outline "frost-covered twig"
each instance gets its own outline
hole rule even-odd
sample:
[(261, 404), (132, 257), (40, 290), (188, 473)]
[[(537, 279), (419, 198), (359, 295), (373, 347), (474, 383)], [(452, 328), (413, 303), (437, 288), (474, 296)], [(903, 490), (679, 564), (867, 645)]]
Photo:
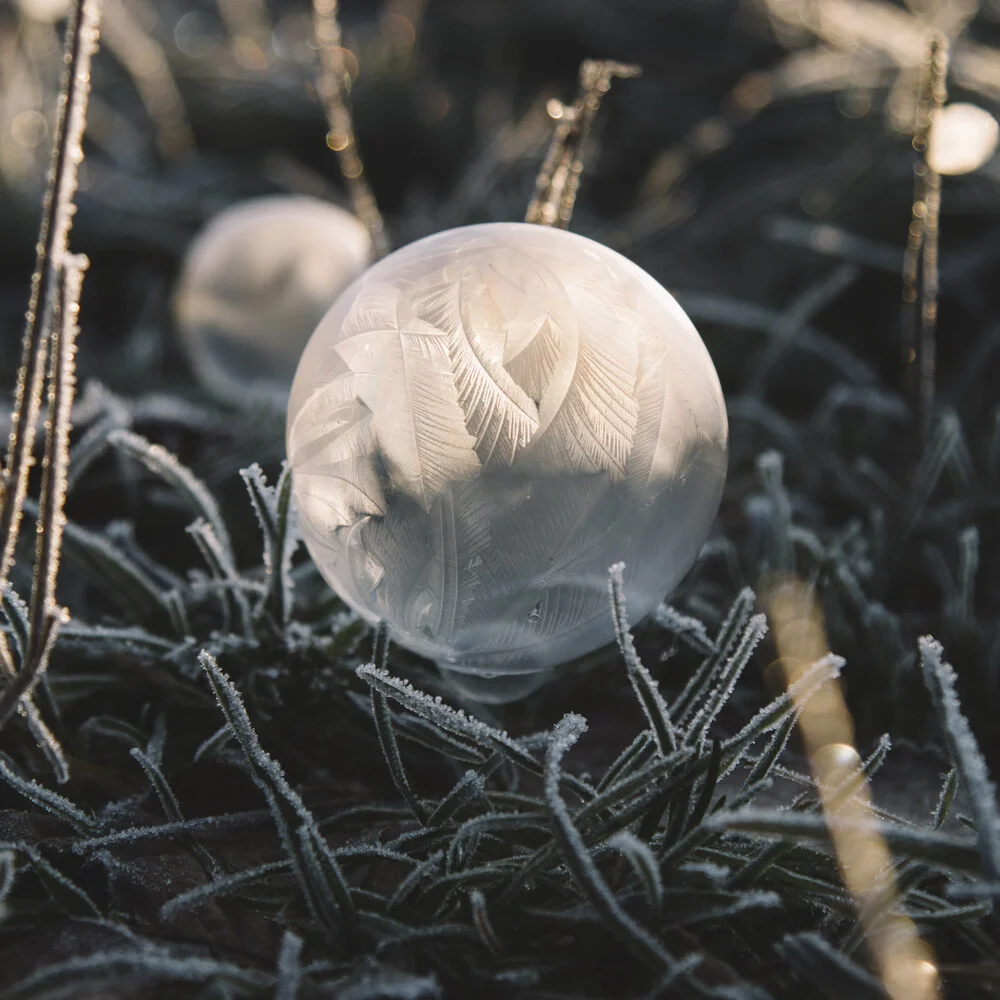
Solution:
[(46, 669), (59, 626), (66, 621), (66, 611), (55, 604), (56, 578), (60, 562), (69, 449), (70, 418), (75, 390), (75, 343), (83, 273), (88, 263), (86, 258), (63, 254), (59, 262), (56, 307), (52, 314), (58, 325), (49, 336), (48, 408), (38, 520), (33, 586), (19, 670), (13, 674), (5, 641), (0, 637), (8, 685), (0, 695), (0, 729), (20, 706), (34, 735), (44, 747), (60, 781), (68, 780), (68, 769), (58, 742), (42, 721), (28, 699)]
[[(0, 730), (17, 709), (22, 699), (28, 699), (45, 670), (57, 633), (59, 624), (64, 620), (62, 616), (55, 614), (45, 616), (35, 655), (23, 664), (0, 694)], [(44, 739), (48, 745), (48, 753), (54, 764), (60, 781), (65, 781), (68, 776), (62, 755), (54, 736), (47, 729), (31, 708), (26, 708), (35, 735)]]
[(97, 47), (99, 11), (98, 0), (75, 0), (67, 31), (64, 56), (65, 68), (49, 176), (32, 283), (6, 461), (0, 481), (0, 588), (7, 580), (15, 550), (31, 464), (53, 316), (59, 264), (67, 249), (72, 221), (79, 163), (83, 160), (81, 144), (90, 89), (90, 61)]
[[(64, 56), (65, 67), (22, 350), (5, 464), (0, 473), (0, 592), (5, 590), (15, 554), (31, 468), (47, 363), (51, 352), (48, 426), (46, 444), (42, 512), (38, 524), (38, 546), (28, 629), (17, 671), (4, 636), (0, 634), (0, 665), (8, 683), (0, 697), (0, 729), (20, 707), (36, 740), (44, 748), (60, 782), (69, 778), (66, 763), (56, 738), (44, 724), (29, 695), (44, 672), (59, 624), (64, 620), (64, 612), (54, 606), (55, 576), (59, 561), (68, 446), (69, 419), (73, 393), (73, 345), (83, 266), (78, 258), (68, 256), (68, 240), (75, 208), (74, 203), (90, 87), (90, 62), (97, 47), (99, 11), (97, 0), (76, 0), (67, 29)], [(55, 331), (61, 318), (62, 332)]]
[[(853, 743), (853, 722), (839, 685), (831, 683), (799, 711), (800, 731), (842, 878), (857, 906), (859, 923), (874, 964), (891, 1000), (932, 1000), (939, 996), (938, 975), (931, 951), (918, 934), (911, 918), (897, 910), (898, 890), (889, 845), (877, 826), (872, 824), (872, 801), (867, 780), (858, 773), (859, 757)], [(777, 576), (766, 590), (766, 601), (779, 657), (778, 663), (791, 690), (801, 678), (804, 665), (822, 655), (827, 646), (823, 617), (810, 587), (791, 576)], [(788, 812), (788, 820), (802, 819)]]
[(55, 607), (55, 588), (61, 553), (69, 451), (70, 418), (75, 391), (75, 348), (83, 274), (89, 263), (86, 257), (66, 254), (60, 264), (59, 303), (60, 327), (52, 333), (48, 396), (48, 407), (40, 498), (33, 587), (29, 616), (29, 631), (26, 659), (31, 661), (40, 647), (47, 617), (61, 614)]

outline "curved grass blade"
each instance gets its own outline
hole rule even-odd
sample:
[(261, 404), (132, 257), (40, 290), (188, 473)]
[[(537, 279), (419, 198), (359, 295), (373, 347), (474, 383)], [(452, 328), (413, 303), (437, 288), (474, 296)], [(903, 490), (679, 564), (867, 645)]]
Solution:
[(264, 794), (272, 813), (282, 842), (311, 910), (319, 923), (335, 938), (344, 932), (349, 942), (354, 940), (357, 915), (345, 878), (334, 855), (302, 799), (289, 785), (280, 767), (263, 749), (240, 697), (231, 681), (208, 652), (203, 651), (199, 657), (223, 713), (246, 757), (252, 778)]

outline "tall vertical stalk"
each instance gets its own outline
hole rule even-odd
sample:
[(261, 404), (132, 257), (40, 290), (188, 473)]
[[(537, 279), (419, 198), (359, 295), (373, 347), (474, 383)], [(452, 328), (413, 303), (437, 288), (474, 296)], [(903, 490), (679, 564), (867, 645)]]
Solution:
[(313, 14), (314, 32), (319, 50), (320, 70), (317, 81), (317, 89), (323, 105), (328, 125), (327, 144), (336, 154), (357, 216), (369, 230), (375, 259), (382, 258), (389, 249), (384, 223), (373, 193), (364, 174), (364, 167), (357, 148), (351, 112), (344, 91), (344, 82), (347, 76), (338, 15), (338, 0), (313, 0)]
[(942, 110), (946, 97), (946, 82), (949, 60), (949, 46), (946, 37), (937, 36), (931, 40), (922, 73), (918, 97), (913, 142), (917, 157), (914, 167), (914, 196), (903, 269), (902, 359), (906, 389), (914, 416), (918, 449), (926, 442), (933, 419), (936, 371), (936, 328), (938, 305), (938, 253), (941, 179), (928, 160), (929, 139), (934, 117)]
[(584, 145), (602, 101), (614, 78), (632, 78), (642, 73), (640, 67), (609, 61), (588, 59), (581, 63), (579, 71), (579, 92), (573, 105), (566, 106), (553, 102), (550, 112), (557, 121), (550, 146), (537, 175), (535, 191), (525, 216), (525, 222), (566, 229), (571, 219), (583, 168)]
[[(63, 254), (57, 272), (57, 302), (51, 313), (61, 321), (49, 338), (51, 360), (49, 368), (47, 400), (48, 404), (37, 530), (34, 575), (28, 621), (28, 633), (19, 670), (8, 678), (8, 685), (0, 694), (0, 729), (6, 723), (23, 699), (28, 698), (47, 667), (50, 653), (60, 625), (66, 620), (66, 612), (55, 603), (55, 586), (60, 559), (69, 450), (70, 417), (75, 389), (75, 346), (83, 274), (88, 264), (87, 257)], [(50, 756), (61, 759), (57, 746), (50, 746)], [(48, 743), (54, 743), (54, 737), (45, 729)], [(26, 708), (25, 713), (31, 723), (33, 716)]]
[(18, 376), (6, 460), (0, 483), (0, 589), (7, 582), (15, 551), (31, 465), (54, 310), (60, 258), (66, 251), (75, 207), (74, 203), (90, 87), (90, 61), (97, 47), (99, 12), (97, 0), (75, 0), (68, 25), (64, 55), (65, 66), (47, 188), (44, 204), (22, 350), (22, 361)]
[(30, 695), (47, 667), (50, 651), (66, 612), (55, 604), (55, 586), (61, 547), (71, 408), (75, 388), (74, 363), (80, 293), (86, 258), (69, 255), (68, 247), (89, 95), (91, 60), (98, 46), (99, 0), (75, 0), (68, 23), (64, 53), (65, 64), (47, 188), (44, 203), (5, 465), (0, 472), (0, 592), (7, 591), (9, 575), (14, 561), (30, 472), (34, 461), (34, 447), (48, 364), (47, 417), (36, 544), (36, 556), (27, 630), (17, 664), (5, 636), (0, 633), (0, 672), (8, 684), (0, 694), (0, 728), (19, 710), (61, 781), (68, 779), (68, 769), (58, 741), (43, 721)]

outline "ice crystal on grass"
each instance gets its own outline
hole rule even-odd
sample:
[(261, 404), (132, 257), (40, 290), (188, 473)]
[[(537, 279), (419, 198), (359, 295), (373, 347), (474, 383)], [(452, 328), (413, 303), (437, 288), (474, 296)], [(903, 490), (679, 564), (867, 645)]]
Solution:
[[(920, 640), (921, 663), (926, 683), (941, 720), (956, 769), (969, 789), (971, 809), (975, 818), (975, 825), (985, 876), (991, 882), (1000, 884), (1000, 814), (998, 810), (995, 786), (989, 777), (986, 765), (967, 720), (962, 713), (955, 689), (956, 679), (953, 668), (943, 660), (943, 651), (941, 645), (928, 636)], [(943, 814), (945, 798), (937, 810)]]
[(280, 836), (315, 918), (337, 938), (342, 931), (350, 932), (355, 916), (354, 906), (341, 870), (314, 818), (299, 796), (288, 784), (280, 767), (262, 748), (239, 696), (228, 677), (220, 670), (210, 654), (202, 653), (201, 660), (225, 717), (245, 755), (255, 782), (264, 793), (275, 820)]
[(675, 964), (675, 960), (661, 943), (623, 910), (597, 868), (559, 793), (561, 759), (586, 728), (586, 722), (579, 716), (567, 715), (554, 727), (546, 763), (545, 782), (546, 800), (553, 815), (553, 831), (569, 870), (594, 908), (639, 960), (655, 969), (670, 971)]

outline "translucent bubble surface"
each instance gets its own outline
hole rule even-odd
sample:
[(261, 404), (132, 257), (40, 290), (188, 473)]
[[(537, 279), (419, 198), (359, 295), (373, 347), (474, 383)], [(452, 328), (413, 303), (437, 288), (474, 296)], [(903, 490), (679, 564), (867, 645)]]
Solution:
[(527, 692), (555, 665), (586, 653), (613, 639), (607, 580), (611, 563), (625, 561), (625, 590), (633, 622), (649, 613), (690, 567), (717, 513), (727, 462), (727, 416), (717, 374), (697, 331), (673, 298), (651, 277), (616, 252), (578, 235), (518, 222), (453, 229), (407, 246), (372, 267), (344, 293), (323, 319), (302, 355), (289, 402), (287, 440), (295, 493), (307, 546), (326, 580), (363, 618), (389, 620), (395, 641), (431, 658), (479, 700), (507, 700)]
[(216, 215), (194, 242), (186, 255), (174, 303), (179, 331), (197, 376), (215, 396), (240, 406), (264, 399), (283, 409), (301, 352), (320, 319), (338, 296), (367, 266), (372, 251), (368, 231), (352, 214), (326, 202), (305, 196), (279, 196), (247, 200)]

